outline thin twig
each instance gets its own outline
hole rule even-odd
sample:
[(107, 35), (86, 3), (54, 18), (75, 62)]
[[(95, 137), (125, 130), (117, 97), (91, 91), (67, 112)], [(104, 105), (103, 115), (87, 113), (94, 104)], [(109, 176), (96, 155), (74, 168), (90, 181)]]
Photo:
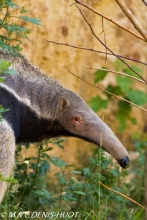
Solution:
[(128, 100), (114, 94), (110, 92), (109, 92), (106, 90), (98, 86), (94, 85), (82, 78), (73, 73), (66, 67), (66, 68), (68, 71), (70, 73), (74, 76), (85, 82), (90, 85), (101, 90), (102, 91), (111, 95), (119, 99), (129, 103), (130, 104), (139, 108), (147, 112), (147, 109), (145, 109), (142, 107), (136, 104), (129, 101)]
[(127, 196), (115, 190), (110, 188), (101, 182), (98, 183), (100, 184), (107, 189), (117, 194), (118, 194), (123, 197), (134, 203), (144, 209), (147, 209), (139, 203), (135, 201)]
[(147, 41), (145, 39), (134, 32), (119, 24), (112, 19), (109, 18), (103, 14), (100, 13), (88, 5), (87, 5), (80, 1), (76, 0), (75, 1), (75, 2), (85, 7), (90, 10), (96, 14), (97, 14), (102, 17), (111, 22), (120, 28), (124, 30), (138, 38), (144, 41)]
[(146, 84), (145, 82), (139, 79), (137, 79), (137, 78), (127, 74), (115, 71), (107, 69), (94, 67), (88, 66), (85, 67), (89, 69), (101, 70), (114, 73), (120, 75), (128, 77), (138, 81), (141, 83)]
[(78, 3), (75, 2), (69, 5), (72, 6)]
[[(107, 48), (107, 50), (113, 54), (115, 53), (105, 45), (99, 38), (95, 33), (92, 28), (92, 27), (88, 21), (86, 19), (80, 8), (77, 6), (76, 6), (78, 9), (83, 18), (89, 27), (92, 33), (97, 40), (106, 48)], [(140, 78), (147, 83), (147, 81), (138, 73), (129, 65), (122, 59), (118, 56), (115, 56), (120, 60), (130, 69), (137, 75), (140, 77), (138, 78)]]
[[(104, 42), (106, 46), (106, 36), (104, 26), (104, 21), (102, 16), (102, 30), (101, 34), (104, 33)], [(107, 48), (105, 46), (106, 51), (105, 64), (107, 60)]]
[(146, 6), (147, 6), (147, 2), (144, 0), (142, 0)]
[(146, 42), (147, 40), (147, 32), (141, 25), (138, 21), (137, 19), (133, 14), (126, 4), (123, 0), (115, 0), (125, 14), (131, 22), (136, 29), (141, 35), (145, 40)]
[(122, 58), (135, 62), (145, 65), (147, 65), (147, 63), (137, 60), (136, 60), (132, 58), (120, 55), (113, 53), (114, 54), (107, 52), (108, 53), (100, 51), (95, 49), (82, 47), (77, 46), (65, 43), (57, 42), (50, 40), (46, 40), (47, 42), (52, 43), (59, 45), (71, 47), (75, 49), (86, 50), (92, 52), (103, 54), (107, 54), (108, 55)]

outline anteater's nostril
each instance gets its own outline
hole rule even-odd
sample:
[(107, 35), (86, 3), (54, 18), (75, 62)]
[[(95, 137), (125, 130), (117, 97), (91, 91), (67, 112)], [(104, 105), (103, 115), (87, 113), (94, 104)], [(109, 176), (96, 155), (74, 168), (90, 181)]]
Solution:
[(129, 165), (129, 161), (130, 163), (128, 156), (123, 157), (121, 160), (118, 161), (121, 167), (123, 168), (127, 168)]

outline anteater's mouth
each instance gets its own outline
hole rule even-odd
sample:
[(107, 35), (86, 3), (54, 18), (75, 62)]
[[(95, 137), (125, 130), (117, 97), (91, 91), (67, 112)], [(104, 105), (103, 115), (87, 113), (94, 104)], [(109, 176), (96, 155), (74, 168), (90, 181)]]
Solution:
[(124, 156), (126, 157), (121, 158), (123, 159), (117, 160), (121, 167), (124, 169), (128, 168), (129, 164), (130, 166), (130, 161), (128, 156)]

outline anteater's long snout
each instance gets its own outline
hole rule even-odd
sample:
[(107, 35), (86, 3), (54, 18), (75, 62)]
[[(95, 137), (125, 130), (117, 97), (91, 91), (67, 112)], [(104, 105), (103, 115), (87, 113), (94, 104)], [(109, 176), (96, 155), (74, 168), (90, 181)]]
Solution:
[(90, 139), (96, 144), (99, 146), (100, 144), (98, 143), (101, 143), (101, 146), (118, 162), (120, 166), (124, 169), (128, 167), (130, 162), (128, 153), (126, 149), (125, 148), (114, 134), (107, 124), (102, 121), (98, 116), (96, 116), (93, 121), (96, 121), (92, 123), (91, 124), (89, 131), (90, 130), (87, 134), (87, 138), (89, 135), (89, 139)]
[(119, 159), (118, 162), (123, 169), (124, 167), (124, 169), (128, 167), (130, 163), (129, 157), (127, 156), (123, 157), (120, 161)]

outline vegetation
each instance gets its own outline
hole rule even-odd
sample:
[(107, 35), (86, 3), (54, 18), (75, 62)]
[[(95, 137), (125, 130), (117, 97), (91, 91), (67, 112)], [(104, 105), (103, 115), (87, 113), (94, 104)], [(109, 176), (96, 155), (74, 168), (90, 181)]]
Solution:
[[(112, 163), (112, 160), (105, 154), (101, 148), (97, 149), (93, 152), (93, 156), (89, 158), (89, 164), (81, 170), (74, 170), (74, 164), (66, 164), (66, 162), (56, 157), (50, 157), (50, 151), (52, 150), (53, 144), (58, 146), (61, 150), (63, 140), (59, 139), (55, 139), (36, 144), (36, 154), (32, 157), (27, 157), (27, 152), (30, 145), (17, 146), (16, 155), (16, 165), (14, 178), (18, 181), (15, 183), (13, 178), (9, 178), (9, 182), (12, 182), (8, 189), (7, 194), (0, 208), (0, 213), (6, 212), (7, 213), (15, 213), (15, 219), (17, 219), (17, 215), (21, 212), (26, 214), (26, 211), (32, 212), (52, 212), (56, 213), (61, 212), (78, 212), (77, 219), (92, 219), (96, 220), (97, 219), (101, 220), (112, 219), (143, 220), (144, 209), (140, 207), (123, 197), (103, 187), (100, 183), (102, 183), (109, 187), (130, 197), (143, 205), (144, 203), (144, 195), (145, 191), (144, 182), (143, 183), (145, 172), (143, 171), (145, 161), (144, 150), (145, 152), (146, 142), (139, 139), (135, 140), (134, 145), (139, 153), (136, 159), (132, 163), (131, 167), (129, 168), (128, 172), (120, 170), (117, 164)], [(51, 164), (59, 168), (59, 172), (55, 173), (56, 180), (51, 177), (51, 181), (49, 181), (46, 175), (50, 168)], [(24, 153), (24, 148), (26, 152), (26, 156), (22, 159), (22, 150)], [(62, 219), (72, 219), (70, 218), (59, 218)], [(132, 177), (128, 176), (132, 173)]]
[[(127, 122), (129, 121), (133, 124), (137, 124), (136, 118), (132, 117), (131, 115), (132, 105), (129, 103), (122, 100), (115, 99), (115, 101), (113, 96), (107, 93), (103, 93), (103, 96), (105, 96), (105, 98), (101, 98), (100, 94), (92, 98), (89, 102), (91, 108), (97, 113), (100, 109), (105, 108), (106, 109), (109, 103), (114, 105), (115, 102), (116, 107), (115, 115), (118, 121), (119, 121), (119, 125), (118, 129), (119, 131), (123, 131), (125, 130), (127, 126)], [(104, 89), (111, 93), (121, 97), (129, 101), (138, 105), (143, 106), (147, 103), (147, 97), (145, 91), (136, 89), (136, 88), (134, 84), (134, 80), (128, 77), (124, 76), (116, 75), (115, 80), (115, 85), (110, 84)], [(113, 64), (115, 68), (116, 71), (119, 71), (127, 74), (131, 76), (135, 76), (136, 78), (140, 78), (133, 72), (127, 67), (121, 61), (117, 59)], [(94, 74), (94, 84), (95, 84), (105, 79), (109, 71), (101, 70), (97, 70)], [(137, 66), (132, 65), (131, 67), (135, 70), (141, 75), (142, 74), (142, 70)]]
[(10, 51), (13, 51), (13, 53), (19, 52), (23, 49), (19, 46), (22, 45), (22, 41), (23, 39), (27, 39), (28, 41), (28, 35), (30, 32), (30, 30), (21, 25), (21, 20), (28, 22), (30, 22), (37, 25), (40, 25), (40, 20), (39, 20), (35, 18), (31, 18), (24, 15), (28, 12), (27, 11), (24, 7), (20, 7), (20, 6), (14, 3), (14, 1), (10, 0), (2, 0), (0, 6), (0, 11), (3, 16), (1, 16), (0, 21), (0, 29), (2, 34), (0, 36), (0, 47), (4, 49), (6, 49)]

